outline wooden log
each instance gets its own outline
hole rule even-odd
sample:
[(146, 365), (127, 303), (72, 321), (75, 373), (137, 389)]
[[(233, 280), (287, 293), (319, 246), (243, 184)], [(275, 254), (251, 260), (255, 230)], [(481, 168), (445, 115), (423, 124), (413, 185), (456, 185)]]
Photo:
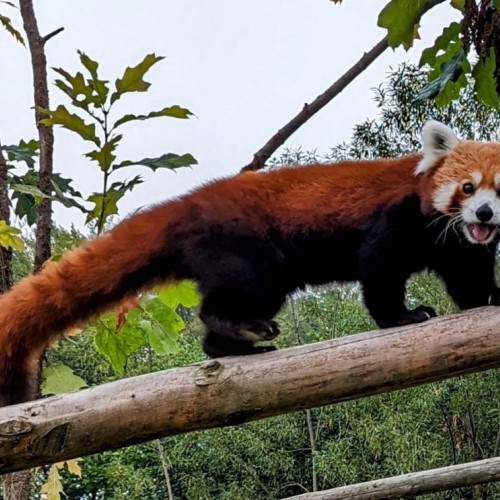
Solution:
[(500, 366), (500, 307), (487, 307), (452, 316), (437, 318), (422, 324), (369, 332), (254, 356), (232, 357), (208, 361), (182, 368), (126, 379), (70, 394), (58, 396), (0, 409), (0, 474), (122, 447), (161, 437), (198, 430), (237, 424), (289, 412), (395, 390), (458, 375)]
[(323, 491), (303, 494), (287, 498), (286, 500), (386, 500), (404, 498), (412, 498), (416, 496), (474, 485), (487, 483), (500, 480), (500, 458), (496, 457), (488, 459), (467, 463), (406, 474), (389, 478), (346, 486)]

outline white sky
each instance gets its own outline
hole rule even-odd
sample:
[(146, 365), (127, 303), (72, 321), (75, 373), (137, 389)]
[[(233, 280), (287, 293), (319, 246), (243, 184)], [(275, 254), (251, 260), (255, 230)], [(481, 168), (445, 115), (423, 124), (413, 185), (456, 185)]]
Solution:
[[(121, 76), (126, 66), (134, 66), (152, 51), (167, 58), (153, 67), (145, 79), (153, 84), (147, 93), (126, 94), (119, 102), (116, 116), (130, 112), (143, 113), (176, 104), (189, 108), (197, 116), (187, 120), (161, 118), (125, 125), (119, 160), (158, 156), (167, 152), (192, 153), (200, 163), (192, 169), (152, 173), (144, 167), (131, 167), (126, 178), (141, 172), (146, 180), (120, 203), (121, 216), (141, 206), (181, 194), (207, 180), (236, 173), (271, 136), (300, 110), (305, 102), (310, 102), (348, 69), (386, 33), (376, 26), (377, 15), (388, 0), (345, 0), (340, 7), (327, 0), (255, 0), (248, 2), (233, 0), (88, 0), (81, 2), (62, 0), (33, 0), (42, 35), (64, 26), (65, 30), (46, 45), (49, 67), (62, 67), (72, 73), (80, 69), (77, 50), (81, 50), (100, 63), (100, 76), (112, 81)], [(390, 69), (403, 61), (417, 61), (421, 50), (430, 44), (448, 23), (459, 16), (446, 2), (425, 16), (420, 31), (421, 39), (410, 52), (388, 50), (346, 90), (291, 137), (285, 145), (326, 152), (332, 145), (349, 138), (352, 127), (367, 117), (375, 117), (372, 88), (379, 84)], [(0, 30), (0, 137), (4, 145), (36, 137), (32, 108), (31, 65), (28, 52)], [(55, 129), (55, 170), (75, 180), (74, 187), (85, 195), (100, 190), (101, 182), (98, 167), (82, 156), (92, 148), (76, 135), (61, 129)], [(82, 225), (84, 218), (77, 210), (55, 206), (58, 223)], [(51, 108), (68, 101), (58, 89), (51, 85)], [(17, 27), (21, 26), (18, 13), (1, 3), (0, 13), (11, 16)], [(49, 71), (49, 79), (52, 83), (56, 73)]]

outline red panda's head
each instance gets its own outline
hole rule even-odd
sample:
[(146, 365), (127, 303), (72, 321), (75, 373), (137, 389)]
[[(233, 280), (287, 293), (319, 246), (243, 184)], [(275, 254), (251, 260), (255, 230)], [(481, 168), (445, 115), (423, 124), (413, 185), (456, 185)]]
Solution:
[(451, 129), (437, 121), (428, 121), (423, 128), (423, 154), (414, 174), (424, 178), (426, 204), (433, 210), (450, 216), (450, 224), (462, 231), (470, 242), (478, 244), (488, 244), (498, 235), (500, 224), (500, 143), (483, 143), (470, 141), (460, 142)]

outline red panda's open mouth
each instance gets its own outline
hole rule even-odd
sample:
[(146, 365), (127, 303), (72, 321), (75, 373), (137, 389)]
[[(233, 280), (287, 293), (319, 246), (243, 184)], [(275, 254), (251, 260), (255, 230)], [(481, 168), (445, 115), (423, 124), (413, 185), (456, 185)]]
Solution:
[(496, 231), (496, 226), (491, 225), (483, 223), (471, 223), (464, 226), (465, 231), (467, 237), (468, 236), (471, 241), (478, 243), (489, 243), (492, 239)]

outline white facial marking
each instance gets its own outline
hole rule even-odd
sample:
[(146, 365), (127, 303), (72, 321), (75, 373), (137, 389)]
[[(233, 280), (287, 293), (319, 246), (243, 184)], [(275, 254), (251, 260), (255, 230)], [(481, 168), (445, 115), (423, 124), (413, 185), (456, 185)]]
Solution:
[(454, 195), (458, 186), (458, 182), (450, 182), (445, 184), (438, 188), (434, 194), (433, 199), (433, 203), (435, 208), (442, 213), (446, 213), (451, 204)]
[(496, 225), (500, 223), (500, 201), (495, 190), (491, 189), (478, 189), (474, 194), (474, 195), (467, 199), (462, 204), (462, 217), (465, 223), (478, 223), (482, 222), (477, 217), (476, 212), (478, 208), (485, 204), (489, 206), (494, 214), (488, 222), (488, 224)]
[(471, 178), (475, 187), (479, 186), (482, 180), (482, 175), (480, 172), (476, 171), (471, 174)]
[(441, 158), (446, 156), (458, 145), (459, 141), (454, 132), (447, 126), (435, 120), (431, 120), (426, 122), (422, 130), (423, 156), (416, 168), (415, 175), (418, 175), (427, 171)]

